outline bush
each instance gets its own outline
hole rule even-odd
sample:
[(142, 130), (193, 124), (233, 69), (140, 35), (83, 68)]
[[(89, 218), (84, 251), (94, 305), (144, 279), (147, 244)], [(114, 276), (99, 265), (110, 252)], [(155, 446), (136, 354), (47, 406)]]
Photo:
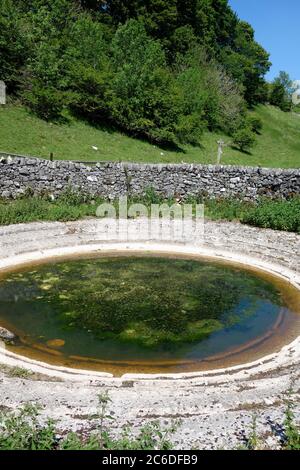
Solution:
[(264, 228), (269, 228), (277, 230), (296, 232), (300, 233), (300, 197), (291, 199), (290, 201), (270, 201), (266, 200), (262, 201), (256, 206), (244, 213), (241, 219), (242, 222), (251, 225)]
[(225, 198), (223, 199), (211, 199), (205, 201), (205, 214), (209, 219), (214, 220), (227, 220), (231, 221), (236, 220), (240, 220), (243, 215), (249, 208), (253, 207), (253, 203), (246, 203), (237, 199), (231, 199)]
[(222, 131), (226, 133), (231, 133), (233, 129), (240, 127), (244, 111), (244, 103), (241, 90), (238, 85), (226, 72), (222, 67), (213, 60), (208, 58), (207, 54), (204, 48), (200, 46), (193, 46), (185, 56), (179, 56), (175, 65), (175, 69), (178, 70), (177, 82), (182, 93), (183, 97), (184, 120), (189, 116), (193, 116), (205, 127), (212, 131)]
[[(256, 203), (240, 201), (236, 199), (215, 199), (205, 200), (205, 213), (208, 218), (214, 220), (239, 220), (243, 223), (259, 227), (300, 233), (300, 197), (295, 197), (287, 201), (278, 201), (263, 199)], [(104, 201), (99, 197), (91, 203), (92, 199), (83, 193), (75, 192), (68, 188), (61, 196), (52, 202), (46, 198), (30, 196), (11, 201), (0, 201), (0, 226), (5, 225), (38, 221), (68, 221), (96, 215), (96, 207)], [(140, 202), (150, 208), (151, 204), (161, 204), (166, 203), (170, 205), (174, 204), (174, 198), (166, 199), (153, 190), (150, 186), (141, 197), (134, 197), (130, 199), (129, 203), (136, 203)], [(203, 202), (202, 198), (190, 197), (185, 201), (191, 204)]]
[(296, 422), (294, 409), (296, 404), (292, 400), (292, 395), (294, 392), (292, 386), (288, 392), (288, 398), (286, 401), (285, 417), (284, 424), (284, 433), (285, 437), (284, 442), (284, 448), (287, 450), (300, 450), (300, 429)]
[(55, 121), (64, 119), (63, 111), (73, 100), (73, 94), (69, 92), (64, 92), (56, 89), (52, 87), (43, 87), (39, 82), (35, 82), (31, 90), (24, 93), (23, 97), (28, 107), (38, 116), (43, 119), (47, 121)]
[(233, 143), (242, 151), (248, 151), (254, 146), (255, 142), (255, 136), (253, 132), (250, 127), (244, 127), (239, 129), (233, 133)]
[(300, 114), (300, 104), (296, 104), (298, 105), (294, 105), (292, 108), (293, 112), (298, 113), (296, 114)]
[(36, 197), (26, 197), (12, 201), (6, 202), (0, 202), (0, 225), (5, 225), (35, 221), (66, 221), (77, 220), (86, 216), (95, 216), (95, 206), (89, 204), (89, 199), (79, 193), (73, 193), (70, 191), (66, 191), (62, 196), (53, 202), (50, 201), (46, 198)]
[(0, 450), (52, 450), (55, 446), (56, 442), (54, 425), (53, 421), (48, 420), (45, 426), (40, 426), (38, 420), (39, 408), (31, 404), (27, 404), (18, 412), (8, 414), (0, 413)]
[(247, 122), (248, 126), (254, 133), (259, 134), (263, 127), (263, 123), (261, 119), (257, 116), (251, 115), (247, 117)]
[(85, 66), (81, 64), (77, 64), (77, 67), (72, 69), (72, 88), (76, 97), (71, 104), (71, 111), (76, 115), (87, 119), (92, 122), (99, 122), (104, 121), (105, 118), (109, 117), (109, 109), (105, 95), (106, 95), (108, 88), (108, 84), (111, 78), (108, 72), (101, 72), (97, 71), (91, 67)]

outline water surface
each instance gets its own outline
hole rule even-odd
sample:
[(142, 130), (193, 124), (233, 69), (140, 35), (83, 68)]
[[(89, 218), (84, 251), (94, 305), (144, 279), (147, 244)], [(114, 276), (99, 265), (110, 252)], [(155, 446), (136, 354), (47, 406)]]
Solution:
[(145, 365), (168, 366), (174, 370), (181, 370), (185, 365), (223, 355), (246, 344), (254, 344), (285, 318), (294, 314), (286, 303), (280, 288), (262, 276), (230, 265), (192, 259), (139, 256), (119, 256), (84, 259), (46, 264), (6, 275), (0, 282), (0, 323), (18, 334), (20, 340), (13, 348), (15, 352), (26, 353), (30, 349), (41, 353), (67, 365), (82, 361), (101, 364), (100, 369), (109, 370), (114, 368), (114, 364), (121, 364), (122, 372), (126, 371), (126, 367), (137, 371), (144, 370)]

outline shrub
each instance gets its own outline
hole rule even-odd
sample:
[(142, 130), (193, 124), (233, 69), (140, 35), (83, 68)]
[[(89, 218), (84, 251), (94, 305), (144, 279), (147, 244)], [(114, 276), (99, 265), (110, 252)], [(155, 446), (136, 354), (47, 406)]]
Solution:
[(34, 84), (30, 90), (24, 93), (23, 97), (28, 107), (37, 115), (43, 119), (49, 121), (54, 120), (60, 120), (64, 118), (63, 113), (64, 110), (73, 100), (74, 95), (72, 93), (59, 90), (52, 87), (45, 87), (41, 85), (39, 81), (35, 81)]
[(237, 146), (242, 152), (248, 151), (254, 146), (255, 142), (255, 136), (253, 132), (250, 127), (244, 127), (239, 129), (233, 133), (233, 144)]
[(109, 117), (110, 112), (106, 98), (106, 95), (111, 77), (108, 71), (102, 71), (100, 72), (91, 67), (79, 63), (73, 68), (71, 73), (72, 79), (72, 87), (74, 94), (74, 98), (70, 104), (71, 110), (75, 115), (86, 118), (90, 121), (95, 122), (100, 122), (104, 120), (104, 118)]
[(260, 227), (293, 232), (300, 232), (300, 198), (296, 197), (288, 201), (281, 201), (263, 200), (257, 205), (245, 212), (242, 216), (241, 221), (247, 224)]
[(300, 429), (296, 422), (294, 408), (295, 410), (295, 404), (292, 399), (292, 395), (295, 393), (293, 389), (293, 378), (292, 380), (291, 386), (288, 392), (288, 396), (286, 402), (285, 416), (284, 423), (284, 448), (287, 450), (300, 450)]
[(300, 104), (296, 104), (298, 105), (294, 105), (292, 109), (293, 111), (294, 112), (298, 114), (300, 114)]
[(214, 220), (239, 220), (247, 210), (253, 206), (253, 204), (244, 202), (237, 199), (231, 199), (225, 198), (223, 199), (213, 199), (205, 201), (205, 214), (209, 219)]
[(201, 123), (203, 128), (206, 127), (210, 130), (221, 130), (226, 133), (230, 133), (240, 126), (244, 111), (244, 103), (241, 90), (237, 83), (227, 74), (224, 68), (208, 57), (204, 48), (200, 46), (193, 46), (185, 56), (178, 56), (175, 68), (178, 72), (177, 82), (183, 97), (183, 102), (184, 118), (193, 116)]
[(248, 126), (254, 133), (259, 134), (263, 127), (263, 123), (261, 119), (257, 116), (253, 115), (249, 115), (247, 118), (247, 122)]
[(5, 225), (35, 221), (41, 221), (45, 220), (50, 221), (66, 221), (77, 220), (86, 216), (90, 216), (95, 215), (95, 206), (91, 205), (88, 198), (79, 193), (73, 193), (67, 190), (62, 196), (53, 202), (50, 202), (47, 198), (35, 197), (30, 197), (7, 202), (0, 202), (0, 225)]
[(44, 426), (40, 426), (38, 420), (39, 408), (33, 405), (27, 404), (19, 411), (13, 412), (9, 414), (2, 412), (0, 415), (0, 450), (50, 450), (55, 448), (56, 442), (54, 424), (50, 419)]

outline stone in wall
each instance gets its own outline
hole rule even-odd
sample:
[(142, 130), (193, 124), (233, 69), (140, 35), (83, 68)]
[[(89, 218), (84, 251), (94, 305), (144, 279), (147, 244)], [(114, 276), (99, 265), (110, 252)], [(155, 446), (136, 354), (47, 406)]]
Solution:
[(138, 164), (109, 162), (96, 164), (92, 166), (68, 161), (52, 161), (21, 156), (8, 156), (3, 154), (0, 158), (0, 197), (5, 198), (15, 198), (29, 191), (35, 194), (52, 194), (56, 197), (69, 187), (76, 190), (95, 196), (101, 196), (112, 199), (124, 195), (142, 195), (147, 188), (152, 188), (163, 196), (176, 196), (184, 198), (190, 195), (219, 198), (230, 197), (253, 201), (260, 197), (285, 198), (300, 194), (300, 169), (268, 169), (256, 167), (222, 166), (190, 164)]

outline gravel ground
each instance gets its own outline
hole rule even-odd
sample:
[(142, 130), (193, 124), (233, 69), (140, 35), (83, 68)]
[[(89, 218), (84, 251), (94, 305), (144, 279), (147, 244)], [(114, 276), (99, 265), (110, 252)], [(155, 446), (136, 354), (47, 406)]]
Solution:
[(107, 422), (113, 435), (119, 435), (123, 427), (129, 425), (133, 433), (146, 423), (157, 420), (164, 426), (171, 424), (175, 420), (180, 420), (180, 425), (172, 440), (176, 449), (206, 449), (235, 448), (244, 443), (244, 437), (249, 435), (253, 415), (257, 415), (257, 432), (264, 437), (265, 445), (269, 448), (276, 449), (279, 445), (288, 391), (293, 381), (293, 393), (291, 398), (295, 404), (296, 419), (300, 421), (299, 399), (300, 369), (291, 368), (277, 369), (272, 372), (251, 376), (246, 374), (244, 379), (230, 379), (226, 381), (198, 378), (187, 380), (132, 380), (112, 379), (92, 380), (84, 382), (68, 381), (52, 378), (52, 380), (34, 373), (30, 378), (23, 379), (10, 377), (9, 369), (6, 365), (0, 376), (0, 406), (13, 410), (26, 402), (37, 403), (42, 407), (41, 420), (51, 417), (57, 421), (57, 426), (60, 431), (72, 430), (86, 433), (95, 428), (98, 420), (90, 417), (97, 412), (98, 395), (107, 391), (112, 401), (109, 406), (109, 412), (115, 419)]

